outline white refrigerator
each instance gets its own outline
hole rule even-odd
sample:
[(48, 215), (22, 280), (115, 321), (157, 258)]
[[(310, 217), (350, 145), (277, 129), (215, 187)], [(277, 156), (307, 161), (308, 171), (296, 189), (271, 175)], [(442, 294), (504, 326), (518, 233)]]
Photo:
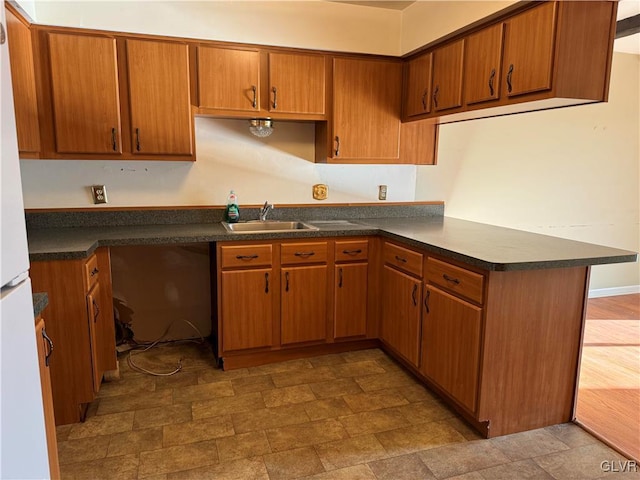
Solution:
[(0, 242), (0, 471), (0, 479), (37, 479), (50, 477), (36, 341), (25, 222), (9, 61), (4, 7), (1, 11), (0, 54), (1, 69), (0, 84), (1, 143), (0, 174), (1, 227)]

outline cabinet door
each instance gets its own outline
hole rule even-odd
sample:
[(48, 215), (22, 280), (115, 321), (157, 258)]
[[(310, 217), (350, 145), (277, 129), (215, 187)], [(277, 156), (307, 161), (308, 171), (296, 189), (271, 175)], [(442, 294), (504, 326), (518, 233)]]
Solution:
[(318, 265), (316, 266), (294, 267), (281, 268), (281, 341), (283, 345), (295, 343), (326, 340), (327, 334), (327, 265)]
[(500, 95), (499, 89), (501, 74), (500, 68), (502, 51), (503, 31), (503, 24), (499, 23), (469, 36), (465, 40), (465, 65), (464, 69), (465, 91), (464, 98), (467, 105), (498, 99)]
[(199, 107), (215, 109), (251, 112), (258, 112), (260, 104), (259, 90), (260, 84), (260, 56), (258, 50), (241, 50), (199, 46), (197, 50), (198, 70)]
[(335, 58), (333, 68), (334, 96), (333, 127), (333, 145), (330, 156), (335, 159), (397, 159), (399, 155), (401, 88), (402, 66), (398, 63), (370, 60)]
[(20, 21), (10, 10), (6, 9), (7, 32), (9, 41), (9, 49), (11, 60), (11, 71), (18, 142), (19, 153), (38, 153), (40, 149), (40, 138), (35, 77), (31, 33), (29, 27)]
[(113, 301), (113, 294), (111, 274), (110, 252), (108, 247), (100, 247), (95, 251), (99, 273), (100, 289), (100, 300), (101, 314), (104, 321), (100, 322), (96, 332), (97, 342), (98, 365), (101, 377), (106, 371), (115, 370), (117, 367), (117, 363)]
[(48, 33), (49, 57), (51, 73), (51, 90), (53, 105), (56, 151), (60, 153), (121, 153), (120, 116), (120, 108), (116, 53), (116, 42), (114, 38), (74, 34)]
[(100, 284), (98, 280), (93, 286), (87, 295), (87, 316), (89, 327), (91, 354), (91, 358), (93, 385), (94, 391), (96, 394), (99, 390), (102, 378), (102, 373), (100, 367), (99, 330), (104, 319), (101, 309), (101, 295)]
[(503, 67), (507, 96), (511, 97), (538, 91), (551, 89), (553, 62), (553, 52), (555, 32), (555, 16), (556, 2), (543, 2), (543, 4), (528, 10), (506, 21), (505, 26), (505, 41)]
[(462, 73), (464, 53), (464, 39), (463, 39), (439, 48), (433, 52), (433, 88), (432, 92), (433, 108), (437, 112), (462, 106)]
[(43, 402), (45, 425), (49, 463), (51, 478), (59, 478), (59, 463), (54, 412), (51, 381), (49, 366), (50, 357), (53, 353), (53, 343), (46, 333), (44, 320), (39, 316), (36, 322), (36, 337), (39, 365)]
[(325, 57), (317, 55), (311, 55), (276, 53), (269, 53), (269, 111), (285, 113), (325, 114)]
[(360, 336), (366, 335), (367, 317), (367, 297), (368, 263), (359, 263), (357, 264), (340, 264), (335, 267), (335, 287), (334, 338), (340, 338)]
[(190, 90), (188, 48), (187, 44), (126, 39), (133, 145), (132, 153), (144, 154), (192, 155), (193, 151), (192, 119), (190, 101)]
[(419, 366), (420, 334), (421, 297), (422, 285), (421, 281), (385, 265), (383, 270), (382, 299), (382, 316), (381, 335), (382, 339), (415, 366)]
[(480, 308), (446, 293), (428, 284), (425, 295), (425, 310), (423, 331), (422, 372), (439, 385), (454, 398), (471, 412), (475, 412), (476, 408), (479, 369), (480, 339), (482, 312)]
[(407, 77), (405, 103), (405, 112), (406, 116), (413, 116), (431, 112), (431, 94), (432, 54), (428, 53), (410, 61), (407, 65)]
[(223, 352), (272, 346), (273, 313), (272, 268), (264, 269), (232, 271), (225, 271), (221, 273), (221, 282), (222, 348)]

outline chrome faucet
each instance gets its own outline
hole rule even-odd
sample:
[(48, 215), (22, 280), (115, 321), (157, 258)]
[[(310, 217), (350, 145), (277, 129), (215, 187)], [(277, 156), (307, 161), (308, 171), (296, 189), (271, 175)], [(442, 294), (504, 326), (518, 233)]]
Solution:
[(268, 201), (265, 201), (265, 202), (259, 213), (259, 220), (262, 221), (266, 221), (266, 218), (268, 214), (274, 207), (273, 205), (268, 203)]

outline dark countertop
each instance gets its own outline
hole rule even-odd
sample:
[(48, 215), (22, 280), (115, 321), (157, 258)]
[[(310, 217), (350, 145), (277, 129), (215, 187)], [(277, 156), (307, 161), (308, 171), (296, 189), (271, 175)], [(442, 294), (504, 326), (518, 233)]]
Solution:
[[(512, 270), (554, 268), (630, 262), (637, 261), (637, 253), (629, 251), (447, 217), (428, 217), (351, 219), (348, 224), (337, 223), (318, 223), (319, 230), (278, 233), (243, 234), (227, 232), (220, 223), (177, 224), (58, 228), (32, 228), (28, 230), (30, 261), (86, 258), (99, 246), (176, 244), (225, 241), (264, 240), (365, 235), (381, 235), (432, 252), (444, 255), (487, 270)], [(314, 224), (313, 219), (304, 222)]]
[(33, 296), (33, 301), (34, 317), (36, 317), (47, 307), (48, 303), (48, 293), (33, 293), (32, 298)]

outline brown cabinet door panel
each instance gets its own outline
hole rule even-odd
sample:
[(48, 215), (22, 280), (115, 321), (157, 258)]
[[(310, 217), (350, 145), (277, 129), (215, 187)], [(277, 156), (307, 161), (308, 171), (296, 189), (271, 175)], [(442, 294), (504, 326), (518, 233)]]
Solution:
[(513, 17), (505, 22), (505, 42), (503, 68), (504, 88), (508, 97), (549, 89), (552, 87), (553, 53), (555, 34), (555, 17), (556, 2), (542, 2), (544, 3)]
[(464, 39), (462, 39), (439, 48), (433, 52), (433, 85), (432, 94), (433, 110), (440, 111), (455, 108), (462, 106), (462, 73), (464, 53)]
[(405, 101), (405, 112), (407, 116), (412, 116), (431, 112), (431, 92), (432, 54), (428, 53), (408, 62), (407, 67), (407, 95)]
[(120, 109), (116, 54), (116, 42), (114, 38), (84, 35), (49, 33), (48, 37), (51, 74), (51, 83), (54, 117), (56, 151), (60, 153), (121, 153)]
[(192, 119), (190, 101), (190, 89), (188, 48), (186, 44), (126, 39), (132, 130), (132, 153), (148, 154), (191, 155), (193, 151), (192, 138)]
[(465, 65), (464, 69), (465, 91), (464, 98), (467, 105), (496, 99), (500, 97), (502, 44), (503, 40), (503, 23), (499, 23), (469, 36), (465, 40)]
[(425, 295), (425, 319), (423, 328), (422, 371), (471, 412), (475, 412), (477, 404), (482, 309), (446, 293), (427, 284)]
[(326, 340), (327, 334), (327, 266), (322, 264), (317, 266), (295, 267), (282, 268), (281, 275), (281, 341), (282, 345), (305, 342)]
[(222, 347), (225, 352), (230, 351), (271, 346), (272, 342), (273, 308), (272, 268), (267, 269), (236, 271), (226, 271), (221, 273), (222, 331)]
[(335, 301), (334, 324), (334, 338), (341, 338), (361, 336), (366, 335), (367, 317), (367, 299), (368, 263), (352, 264), (336, 265), (335, 272)]
[(325, 114), (325, 57), (317, 55), (311, 55), (276, 53), (269, 53), (269, 112)]
[(197, 52), (198, 66), (198, 73), (199, 107), (217, 109), (256, 112), (260, 109), (260, 53), (256, 50), (241, 50), (222, 48), (198, 46)]
[(89, 328), (91, 347), (91, 361), (93, 377), (93, 386), (95, 394), (99, 391), (102, 378), (102, 374), (99, 363), (100, 361), (99, 332), (101, 325), (105, 320), (101, 310), (101, 297), (100, 283), (96, 282), (87, 295), (87, 317)]

